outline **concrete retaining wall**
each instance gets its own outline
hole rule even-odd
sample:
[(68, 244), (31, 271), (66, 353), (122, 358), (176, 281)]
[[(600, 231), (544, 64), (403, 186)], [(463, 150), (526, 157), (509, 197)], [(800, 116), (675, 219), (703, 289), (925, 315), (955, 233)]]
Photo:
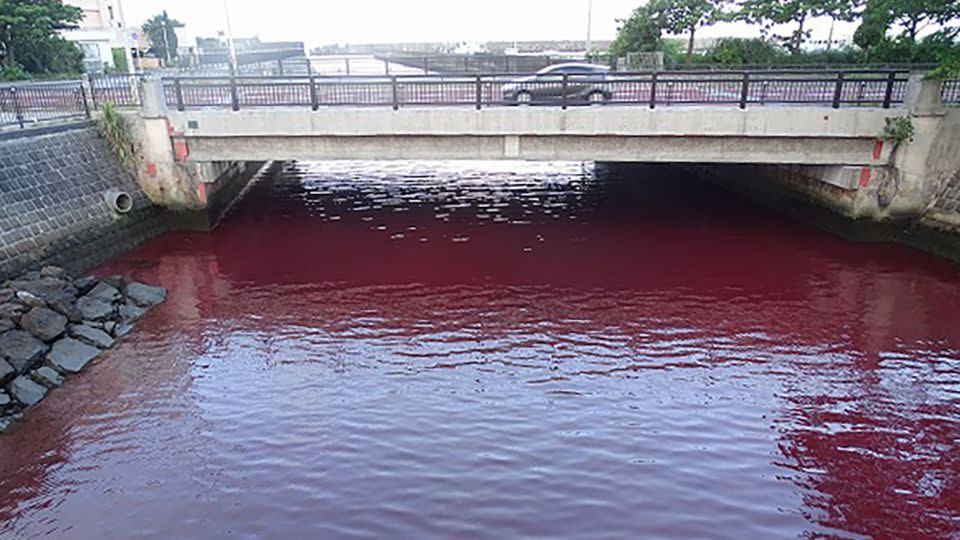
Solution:
[[(82, 272), (138, 245), (166, 230), (166, 212), (149, 201), (132, 176), (120, 164), (108, 143), (91, 123), (0, 134), (0, 279), (11, 277), (25, 270), (45, 264), (56, 264), (75, 272)], [(133, 198), (133, 209), (125, 215), (118, 215), (107, 205), (104, 195), (108, 190), (127, 191)]]

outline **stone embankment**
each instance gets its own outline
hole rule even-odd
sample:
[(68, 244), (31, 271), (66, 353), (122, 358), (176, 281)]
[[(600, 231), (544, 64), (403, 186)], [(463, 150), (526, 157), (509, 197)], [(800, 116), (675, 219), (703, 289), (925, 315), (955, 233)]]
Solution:
[(104, 278), (88, 277), (72, 279), (59, 267), (49, 266), (0, 285), (0, 432), (6, 431), (22, 416), (25, 409), (41, 401), (50, 391), (63, 385), (67, 376), (80, 372), (104, 350), (112, 347), (117, 340), (130, 332), (134, 323), (166, 298), (166, 289), (138, 283), (127, 283), (120, 275)]

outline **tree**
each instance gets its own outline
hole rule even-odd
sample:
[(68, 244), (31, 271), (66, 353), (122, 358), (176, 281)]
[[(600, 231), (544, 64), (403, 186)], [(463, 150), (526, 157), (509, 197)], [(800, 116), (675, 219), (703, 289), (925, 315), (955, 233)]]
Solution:
[(621, 56), (633, 52), (659, 52), (663, 49), (662, 35), (666, 22), (663, 12), (650, 4), (646, 4), (636, 8), (628, 19), (619, 21), (618, 34), (610, 46), (610, 53), (615, 56)]
[(960, 17), (960, 1), (956, 0), (890, 0), (888, 4), (892, 21), (904, 28), (908, 39), (912, 42), (916, 42), (919, 33), (928, 26), (946, 24)]
[(742, 0), (737, 18), (748, 22), (762, 25), (763, 34), (769, 34), (774, 26), (785, 25), (796, 25), (795, 30), (786, 36), (778, 36), (793, 54), (799, 53), (803, 43), (810, 33), (805, 24), (811, 19), (825, 15), (841, 20), (848, 20), (853, 17), (854, 0)]
[[(79, 52), (73, 44), (68, 43), (58, 36), (58, 31), (76, 27), (76, 23), (82, 18), (82, 10), (72, 6), (66, 6), (59, 0), (0, 0), (0, 45), (4, 54), (3, 65), (10, 70), (21, 64), (28, 72), (52, 72), (64, 67), (75, 68), (77, 64), (69, 60), (76, 58)], [(70, 57), (63, 61), (63, 53)]]
[(754, 38), (724, 38), (717, 41), (709, 55), (710, 60), (720, 65), (740, 65), (751, 64), (772, 65), (779, 62), (786, 52), (776, 44), (762, 39)]
[(886, 38), (886, 34), (893, 20), (892, 13), (890, 9), (890, 0), (868, 0), (861, 16), (862, 20), (853, 37), (854, 44), (868, 52), (879, 44)]
[(662, 13), (664, 28), (668, 33), (677, 34), (685, 32), (690, 33), (686, 49), (686, 63), (691, 62), (695, 40), (696, 29), (714, 24), (724, 17), (724, 7), (727, 2), (723, 0), (676, 0), (670, 1), (658, 0), (651, 8)]
[(160, 58), (164, 59), (167, 64), (177, 57), (178, 39), (174, 29), (184, 27), (183, 23), (169, 17), (165, 9), (162, 13), (151, 18), (144, 23), (142, 28), (151, 43), (154, 50)]

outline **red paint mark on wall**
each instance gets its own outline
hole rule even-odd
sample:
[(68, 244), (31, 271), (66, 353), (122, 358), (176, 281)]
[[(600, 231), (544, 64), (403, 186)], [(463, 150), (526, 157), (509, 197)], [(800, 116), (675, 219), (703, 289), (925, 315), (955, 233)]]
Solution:
[(168, 118), (164, 118), (169, 136), (172, 137), (183, 136), (183, 133), (175, 130)]
[(862, 167), (860, 173), (859, 184), (861, 188), (865, 188), (869, 186), (870, 179), (871, 175), (871, 169), (868, 167)]
[(174, 154), (175, 160), (179, 162), (186, 161), (190, 154), (189, 150), (189, 146), (186, 140), (178, 139), (173, 141)]
[(207, 205), (207, 195), (206, 184), (202, 183), (197, 186), (197, 192), (198, 198), (202, 205)]
[(881, 158), (884, 144), (883, 140), (877, 140), (874, 147), (873, 154), (873, 159), (878, 160)]
[(148, 176), (155, 177), (157, 174), (157, 165), (154, 163), (147, 163), (146, 166), (146, 172)]

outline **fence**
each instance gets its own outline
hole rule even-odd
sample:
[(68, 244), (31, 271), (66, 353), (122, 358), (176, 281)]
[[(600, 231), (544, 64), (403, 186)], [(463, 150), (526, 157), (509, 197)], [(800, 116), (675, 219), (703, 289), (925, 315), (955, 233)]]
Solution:
[(0, 127), (15, 126), (22, 128), (34, 123), (88, 117), (104, 104), (109, 103), (122, 107), (137, 107), (141, 102), (139, 77), (132, 77), (125, 75), (107, 75), (109, 76), (91, 77), (86, 81), (77, 80), (37, 83), (28, 83), (0, 86)]
[(319, 76), (291, 77), (176, 77), (163, 80), (168, 105), (179, 110), (203, 107), (229, 107), (235, 110), (252, 107), (299, 106), (314, 108), (336, 106), (388, 106), (395, 108), (421, 106), (473, 106), (477, 108), (521, 104), (560, 106), (564, 107), (584, 104), (662, 106), (683, 105), (735, 105), (741, 107), (786, 104), (805, 104), (838, 107), (855, 106), (890, 107), (903, 102), (909, 73), (894, 71), (848, 71), (819, 73), (801, 72), (677, 72), (595, 75), (531, 76), (519, 78), (511, 74), (446, 76), (418, 75), (331, 77)]
[(960, 105), (960, 79), (949, 80), (944, 81), (941, 91), (941, 101), (946, 104), (951, 105)]

